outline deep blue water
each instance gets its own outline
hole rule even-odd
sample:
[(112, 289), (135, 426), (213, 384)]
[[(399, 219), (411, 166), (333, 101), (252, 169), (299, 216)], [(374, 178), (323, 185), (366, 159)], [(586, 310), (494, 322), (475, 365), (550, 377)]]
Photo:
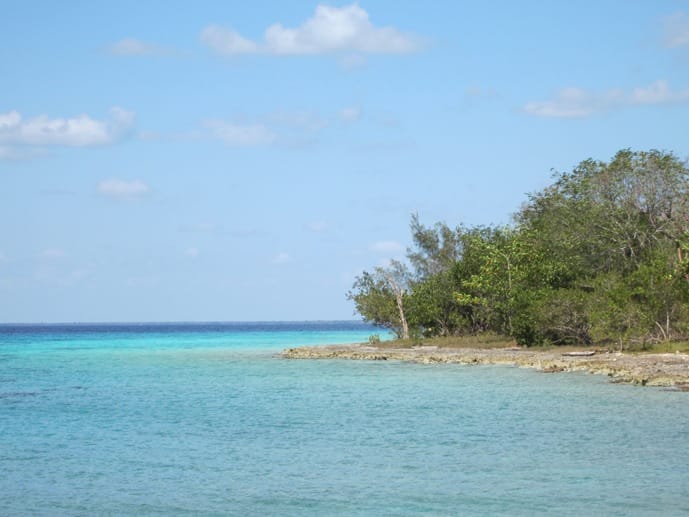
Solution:
[(363, 341), (376, 330), (350, 323), (0, 326), (0, 515), (490, 515), (494, 514), (619, 515), (672, 515), (689, 513), (689, 393), (611, 384), (605, 378), (583, 374), (545, 375), (517, 368), (446, 365), (415, 365), (395, 362), (289, 361), (276, 356), (282, 348), (304, 344)]

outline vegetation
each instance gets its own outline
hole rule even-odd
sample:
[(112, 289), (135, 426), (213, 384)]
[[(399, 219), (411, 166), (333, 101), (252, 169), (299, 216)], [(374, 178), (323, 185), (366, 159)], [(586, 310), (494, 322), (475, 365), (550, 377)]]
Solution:
[(441, 222), (426, 228), (415, 214), (410, 222), (413, 247), (408, 250), (406, 263), (393, 261), (389, 267), (358, 276), (348, 296), (365, 320), (392, 330), (401, 339), (413, 337), (503, 335), (525, 345), (603, 344), (608, 346), (641, 348), (689, 337), (689, 168), (671, 153), (659, 151), (637, 152), (622, 150), (608, 163), (586, 159), (570, 172), (554, 174), (554, 184), (530, 196), (509, 227), (450, 227)]

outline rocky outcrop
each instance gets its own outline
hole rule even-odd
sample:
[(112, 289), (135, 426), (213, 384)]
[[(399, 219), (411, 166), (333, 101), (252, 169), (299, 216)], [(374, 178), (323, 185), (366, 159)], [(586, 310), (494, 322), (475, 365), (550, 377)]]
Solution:
[(674, 387), (683, 391), (689, 391), (689, 354), (671, 354), (629, 353), (614, 352), (580, 353), (536, 350), (525, 348), (506, 348), (498, 349), (419, 347), (409, 348), (391, 348), (366, 345), (330, 345), (324, 346), (291, 348), (282, 352), (282, 357), (290, 359), (338, 359), (361, 360), (393, 360), (414, 362), (423, 364), (444, 363), (472, 365), (511, 365), (535, 369), (545, 373), (584, 371), (596, 374), (606, 375), (614, 382), (648, 386)]

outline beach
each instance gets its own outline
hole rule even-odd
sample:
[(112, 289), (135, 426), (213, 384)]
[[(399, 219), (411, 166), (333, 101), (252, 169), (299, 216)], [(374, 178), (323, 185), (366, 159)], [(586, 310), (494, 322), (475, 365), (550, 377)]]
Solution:
[(377, 346), (363, 344), (295, 347), (287, 349), (281, 354), (283, 358), (294, 359), (394, 360), (425, 364), (437, 363), (471, 365), (510, 365), (537, 370), (544, 373), (581, 372), (608, 376), (615, 383), (672, 388), (689, 392), (689, 353), (643, 353), (615, 352), (584, 348), (580, 350), (534, 349), (518, 347), (498, 348), (447, 348), (435, 346), (392, 347), (388, 344)]

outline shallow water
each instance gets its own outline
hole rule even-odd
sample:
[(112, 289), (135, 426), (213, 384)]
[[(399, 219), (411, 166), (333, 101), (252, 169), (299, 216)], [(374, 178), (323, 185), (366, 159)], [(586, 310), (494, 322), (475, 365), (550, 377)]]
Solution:
[(534, 514), (677, 514), (689, 512), (689, 394), (611, 384), (605, 378), (583, 374), (545, 375), (517, 368), (343, 361), (288, 361), (275, 356), (283, 348), (304, 344), (362, 341), (373, 331), (356, 324), (306, 324), (238, 325), (101, 327), (0, 327), (0, 515), (65, 514), (381, 515)]

